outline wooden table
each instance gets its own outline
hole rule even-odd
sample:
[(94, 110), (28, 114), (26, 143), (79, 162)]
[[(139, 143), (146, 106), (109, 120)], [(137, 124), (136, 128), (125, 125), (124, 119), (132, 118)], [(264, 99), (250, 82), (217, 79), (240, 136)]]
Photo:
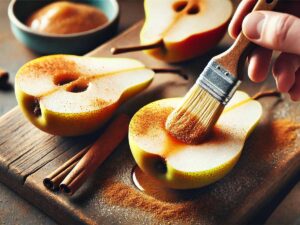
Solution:
[[(269, 205), (257, 218), (253, 218), (253, 223), (261, 223), (268, 218), (266, 224), (292, 224), (296, 222), (298, 215), (298, 221), (299, 223), (300, 208), (299, 210), (300, 200), (300, 183), (294, 180), (273, 201)], [(34, 207), (30, 205), (1, 184), (0, 185), (0, 224), (56, 224), (52, 220), (39, 211)], [(2, 30), (0, 34), (0, 65), (9, 71), (11, 75), (11, 82), (13, 82), (13, 76), (21, 65), (33, 58), (38, 57), (36, 55), (14, 39), (10, 30), (6, 11), (9, 0), (2, 0), (0, 3), (0, 26)], [(143, 17), (143, 13), (141, 1), (135, 0), (122, 0), (120, 2), (122, 11), (128, 13), (121, 13), (121, 21), (120, 30), (124, 30), (136, 21)], [(16, 103), (13, 91), (9, 92), (0, 92), (0, 115), (1, 115), (8, 111), (16, 105)], [(270, 215), (275, 208), (276, 209), (270, 217)], [(284, 199), (282, 203), (280, 201)]]

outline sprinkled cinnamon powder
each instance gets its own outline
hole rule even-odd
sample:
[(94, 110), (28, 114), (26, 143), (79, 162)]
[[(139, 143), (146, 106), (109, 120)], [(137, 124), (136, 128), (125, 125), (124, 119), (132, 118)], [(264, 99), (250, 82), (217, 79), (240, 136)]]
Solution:
[(146, 195), (135, 189), (123, 183), (117, 182), (109, 182), (104, 188), (103, 192), (103, 196), (107, 203), (124, 207), (128, 207), (137, 208), (149, 213), (153, 213), (157, 219), (187, 221), (193, 212), (191, 212), (192, 208), (188, 202), (184, 203), (170, 203), (161, 201), (154, 198), (150, 196)]
[(97, 98), (99, 99), (95, 99), (91, 101), (91, 105), (95, 107), (96, 108), (101, 108), (105, 107), (111, 103), (111, 101), (107, 101), (103, 99)]
[[(147, 134), (149, 129), (155, 129), (155, 127), (153, 127), (153, 123), (154, 124), (160, 126), (156, 129), (162, 129), (160, 128), (165, 126), (164, 125), (165, 121), (168, 116), (174, 109), (173, 107), (166, 107), (162, 108), (158, 106), (154, 107), (151, 107), (151, 110), (140, 109), (142, 110), (139, 113), (135, 114), (136, 120), (134, 120), (139, 122), (134, 124), (130, 126), (130, 129), (134, 130), (133, 134), (142, 135), (143, 135)], [(158, 122), (154, 123), (153, 122), (153, 120), (158, 120)]]
[[(300, 123), (295, 123), (290, 120), (286, 119), (279, 119), (281, 120), (276, 120), (262, 127), (258, 133), (255, 138), (251, 139), (248, 144), (250, 149), (253, 148), (257, 149), (261, 149), (259, 157), (261, 159), (266, 160), (270, 159), (275, 160), (279, 154), (279, 150), (275, 153), (274, 149), (287, 149), (293, 146), (297, 137), (297, 131), (300, 127)], [(283, 151), (280, 150), (280, 154), (283, 154)]]
[[(295, 145), (300, 124), (286, 119), (281, 119), (260, 126), (253, 135), (249, 139), (246, 144), (243, 155), (235, 169), (220, 181), (207, 187), (195, 190), (187, 191), (192, 197), (183, 199), (183, 201), (173, 202), (168, 202), (160, 200), (141, 192), (129, 185), (121, 182), (109, 181), (104, 185), (102, 194), (104, 199), (108, 204), (138, 209), (152, 214), (155, 218), (169, 222), (177, 221), (186, 224), (193, 224), (200, 221), (204, 223), (217, 223), (227, 219), (228, 213), (232, 213), (232, 210), (236, 211), (249, 195), (249, 194), (258, 189), (261, 184), (272, 169), (274, 169), (274, 163), (268, 160), (280, 160), (280, 157), (293, 151), (297, 151)], [(215, 204), (217, 200), (218, 204)]]
[[(42, 60), (30, 62), (27, 66), (23, 66), (20, 71), (19, 73), (21, 74), (25, 74), (27, 76), (24, 76), (24, 77), (28, 79), (28, 76), (37, 77), (48, 75), (57, 76), (55, 75), (68, 74), (77, 74), (78, 72), (77, 65), (76, 67), (76, 62), (63, 56), (57, 55), (59, 56), (48, 57), (47, 60)], [(22, 75), (18, 77), (23, 77)]]
[(269, 136), (271, 136), (275, 138), (272, 140), (269, 138), (268, 140), (272, 141), (274, 147), (275, 144), (278, 147), (287, 147), (292, 145), (296, 139), (297, 138), (297, 134), (295, 131), (300, 128), (300, 124), (296, 123), (293, 123), (292, 121), (285, 119), (281, 119), (283, 120), (275, 120), (272, 124), (271, 122), (271, 127), (270, 131), (273, 133)]

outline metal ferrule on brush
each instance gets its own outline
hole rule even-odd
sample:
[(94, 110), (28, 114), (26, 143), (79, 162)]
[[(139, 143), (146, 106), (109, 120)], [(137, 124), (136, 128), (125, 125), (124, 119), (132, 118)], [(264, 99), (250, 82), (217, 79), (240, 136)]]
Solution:
[(213, 60), (211, 60), (200, 75), (196, 82), (198, 84), (204, 89), (221, 103), (221, 104), (226, 105), (233, 95), (241, 82), (241, 81), (232, 75), (225, 69), (218, 64), (218, 63)]

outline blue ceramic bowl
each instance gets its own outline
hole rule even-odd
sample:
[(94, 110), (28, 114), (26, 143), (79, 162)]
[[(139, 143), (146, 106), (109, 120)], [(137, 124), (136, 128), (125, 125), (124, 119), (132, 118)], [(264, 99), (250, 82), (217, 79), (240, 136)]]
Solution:
[(95, 48), (102, 43), (115, 34), (117, 30), (119, 19), (119, 7), (116, 0), (75, 0), (78, 2), (88, 4), (101, 9), (107, 15), (109, 22), (94, 29), (83, 32), (71, 34), (48, 34), (35, 31), (24, 24), (26, 20), (33, 12), (47, 4), (53, 2), (53, 0), (33, 0), (29, 1), (23, 0), (12, 0), (9, 5), (8, 10), (8, 14), (12, 31), (17, 39), (33, 50), (41, 54), (55, 54), (59, 53), (72, 54), (83, 54)]

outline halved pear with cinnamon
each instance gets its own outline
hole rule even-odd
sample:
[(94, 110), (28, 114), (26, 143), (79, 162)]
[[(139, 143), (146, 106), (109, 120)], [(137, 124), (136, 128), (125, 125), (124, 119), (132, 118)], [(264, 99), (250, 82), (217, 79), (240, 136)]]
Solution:
[(251, 99), (246, 93), (238, 91), (233, 97), (224, 110), (214, 128), (209, 138), (202, 143), (197, 145), (192, 145), (184, 143), (178, 141), (168, 134), (165, 128), (165, 122), (168, 116), (176, 106), (180, 104), (181, 98), (164, 99), (146, 105), (135, 114), (130, 123), (129, 132), (129, 142), (132, 153), (137, 164), (144, 172), (156, 178), (165, 186), (176, 189), (188, 189), (201, 187), (212, 183), (224, 177), (234, 166), (237, 162), (241, 154), (245, 141), (257, 124), (262, 114), (262, 108), (259, 102)]
[(64, 136), (72, 136), (90, 133), (98, 128), (112, 116), (114, 112), (123, 101), (143, 90), (150, 84), (154, 76), (154, 72), (146, 68), (144, 64), (136, 60), (125, 58), (107, 58), (83, 57), (68, 55), (53, 55), (39, 58), (27, 63), (19, 69), (15, 81), (15, 91), (18, 103), (25, 116), (37, 127), (46, 132), (53, 134)]

